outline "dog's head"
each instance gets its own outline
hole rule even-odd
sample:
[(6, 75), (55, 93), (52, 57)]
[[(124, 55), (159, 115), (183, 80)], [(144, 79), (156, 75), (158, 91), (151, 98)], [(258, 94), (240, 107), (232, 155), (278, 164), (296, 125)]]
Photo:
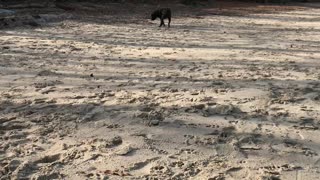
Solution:
[(151, 16), (151, 20), (155, 20), (157, 17), (158, 12), (156, 11), (152, 13)]

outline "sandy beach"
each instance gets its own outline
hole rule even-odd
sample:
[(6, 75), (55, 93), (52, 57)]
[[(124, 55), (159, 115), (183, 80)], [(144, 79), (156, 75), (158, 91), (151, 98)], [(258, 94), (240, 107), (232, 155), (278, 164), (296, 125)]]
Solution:
[(181, 6), (173, 7), (173, 19), (170, 28), (158, 28), (159, 22), (149, 20), (149, 10), (156, 6), (142, 6), (129, 13), (118, 14), (86, 11), (77, 12), (61, 11), (39, 12), (40, 19), (44, 20), (40, 26), (21, 26), (0, 29), (0, 179), (138, 179), (177, 179), (237, 180), (241, 179), (260, 180), (314, 180), (320, 177), (320, 33), (320, 8), (309, 7), (263, 13), (212, 13), (215, 9), (188, 13), (189, 7)]

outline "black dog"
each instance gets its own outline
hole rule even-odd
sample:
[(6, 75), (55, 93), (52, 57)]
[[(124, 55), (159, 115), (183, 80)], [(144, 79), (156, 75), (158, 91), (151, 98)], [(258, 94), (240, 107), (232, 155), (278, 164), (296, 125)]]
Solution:
[(156, 18), (160, 18), (161, 22), (160, 26), (159, 27), (163, 26), (161, 25), (165, 26), (164, 21), (164, 19), (168, 19), (169, 20), (168, 25), (168, 27), (170, 27), (171, 19), (171, 10), (168, 8), (163, 8), (159, 9), (155, 11), (151, 14), (151, 20), (155, 20)]

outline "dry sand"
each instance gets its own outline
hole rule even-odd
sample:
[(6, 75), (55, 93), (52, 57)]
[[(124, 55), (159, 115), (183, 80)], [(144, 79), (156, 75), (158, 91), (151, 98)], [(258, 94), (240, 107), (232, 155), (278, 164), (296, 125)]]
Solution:
[(156, 27), (160, 23), (137, 19), (133, 20), (126, 14), (127, 20), (106, 15), (97, 17), (98, 21), (92, 21), (86, 16), (67, 14), (65, 20), (36, 27), (21, 27), (0, 30), (0, 179), (144, 179), (208, 179), (212, 180), (233, 179), (261, 179), (312, 180), (320, 178), (320, 81), (320, 9), (307, 8), (302, 10), (242, 15), (175, 16), (170, 29)]

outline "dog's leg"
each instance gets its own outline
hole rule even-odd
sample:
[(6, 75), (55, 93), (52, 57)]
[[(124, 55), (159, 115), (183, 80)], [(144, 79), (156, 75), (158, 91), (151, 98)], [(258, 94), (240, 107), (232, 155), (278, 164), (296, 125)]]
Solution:
[(164, 21), (163, 17), (162, 19), (161, 17), (161, 23), (159, 27), (165, 26)]
[(168, 19), (169, 20), (168, 24), (168, 28), (170, 28), (171, 18), (170, 16)]

